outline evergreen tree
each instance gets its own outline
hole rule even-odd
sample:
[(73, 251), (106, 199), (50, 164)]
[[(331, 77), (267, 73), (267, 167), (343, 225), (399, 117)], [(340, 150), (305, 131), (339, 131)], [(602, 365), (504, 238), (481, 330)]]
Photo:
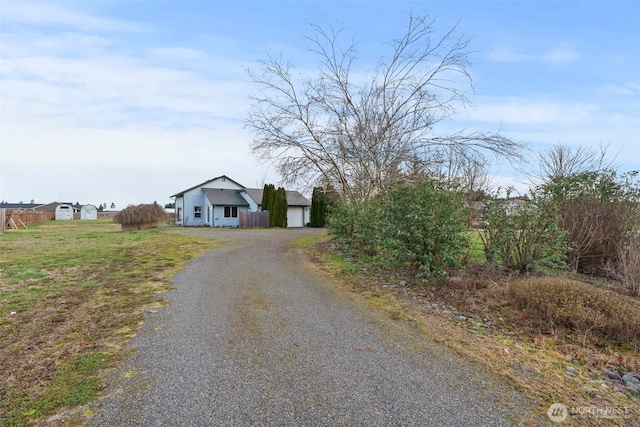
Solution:
[(277, 195), (275, 189), (273, 191), (269, 192), (269, 197), (267, 201), (267, 203), (269, 214), (269, 227), (275, 227), (276, 222), (276, 218), (278, 214), (277, 212), (276, 199)]
[(330, 187), (326, 189), (322, 187), (314, 187), (312, 195), (312, 201), (309, 226), (314, 227), (325, 227), (327, 214), (329, 208), (338, 198), (338, 194)]
[(312, 203), (310, 213), (310, 219), (309, 226), (314, 227), (324, 227), (324, 211), (326, 207), (326, 203), (324, 189), (321, 187), (314, 187), (312, 195)]
[(288, 207), (286, 191), (283, 187), (279, 187), (276, 192), (275, 203), (277, 211), (277, 216), (274, 224), (276, 227), (287, 228), (287, 213)]
[(263, 194), (261, 204), (261, 211), (266, 211), (264, 210), (270, 211), (271, 193), (275, 192), (276, 190), (274, 185), (272, 184), (265, 184), (263, 190)]
[(278, 189), (271, 192), (269, 198), (269, 219), (270, 227), (275, 227), (286, 228), (287, 224), (287, 210), (288, 206), (286, 196), (286, 192), (284, 188), (280, 187)]

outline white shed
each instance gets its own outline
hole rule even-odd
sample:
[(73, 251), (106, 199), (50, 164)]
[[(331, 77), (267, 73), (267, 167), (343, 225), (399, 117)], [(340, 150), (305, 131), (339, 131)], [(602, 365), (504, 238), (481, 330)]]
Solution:
[(58, 220), (73, 220), (73, 207), (70, 205), (65, 204), (61, 204), (56, 207), (55, 212), (55, 219)]
[(98, 216), (97, 211), (98, 213), (96, 206), (89, 204), (87, 205), (82, 206), (81, 211), (81, 220), (97, 220)]

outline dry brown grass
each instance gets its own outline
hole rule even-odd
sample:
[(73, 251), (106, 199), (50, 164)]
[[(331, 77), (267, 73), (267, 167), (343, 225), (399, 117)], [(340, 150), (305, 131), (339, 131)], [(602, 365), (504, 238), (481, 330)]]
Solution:
[(626, 245), (619, 249), (618, 257), (615, 263), (610, 263), (607, 268), (610, 273), (619, 280), (628, 291), (633, 295), (640, 297), (640, 235), (634, 234)]
[(134, 206), (130, 206), (114, 215), (113, 221), (122, 225), (122, 230), (125, 231), (139, 230), (157, 226), (161, 222), (166, 222), (169, 218), (169, 216), (165, 210), (157, 203), (151, 204), (142, 204)]
[(590, 284), (560, 277), (545, 277), (543, 278), (529, 278), (512, 281), (505, 287), (502, 296), (504, 302), (522, 314), (528, 324), (539, 332), (555, 333), (559, 328), (566, 337), (577, 337), (584, 346), (588, 343), (602, 347), (610, 343), (631, 345), (637, 351), (640, 347), (640, 308), (632, 298), (599, 288)]
[(422, 281), (412, 269), (381, 269), (354, 259), (346, 260), (333, 244), (325, 242), (310, 250), (312, 260), (343, 282), (359, 295), (364, 295), (374, 305), (388, 311), (390, 318), (410, 320), (419, 324), (429, 340), (451, 348), (483, 369), (498, 375), (538, 405), (539, 409), (526, 423), (534, 425), (541, 420), (548, 421), (546, 411), (552, 403), (562, 403), (572, 408), (625, 408), (626, 415), (607, 418), (589, 415), (569, 417), (562, 425), (583, 426), (635, 426), (640, 416), (640, 400), (630, 395), (615, 392), (612, 382), (603, 378), (600, 371), (604, 368), (621, 371), (640, 371), (638, 348), (640, 313), (637, 300), (610, 290), (601, 289), (595, 285), (561, 277), (542, 277), (522, 279), (496, 267), (480, 267), (438, 283)]

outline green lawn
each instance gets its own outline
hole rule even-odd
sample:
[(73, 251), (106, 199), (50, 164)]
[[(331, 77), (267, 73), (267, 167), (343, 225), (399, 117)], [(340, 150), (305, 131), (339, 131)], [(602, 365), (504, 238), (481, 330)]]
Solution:
[(469, 240), (468, 257), (468, 262), (476, 264), (485, 263), (486, 261), (486, 257), (484, 251), (484, 246), (481, 238), (477, 230), (471, 230), (467, 232), (467, 236)]
[(0, 379), (0, 425), (15, 426), (28, 425), (69, 405), (83, 404), (97, 395), (102, 387), (101, 376), (105, 369), (118, 363), (119, 349), (134, 335), (142, 320), (146, 309), (164, 304), (157, 296), (169, 288), (172, 276), (189, 260), (215, 248), (220, 242), (216, 239), (164, 233), (159, 228), (132, 232), (121, 232), (119, 225), (107, 220), (93, 221), (50, 221), (0, 235), (0, 364), (4, 372)]

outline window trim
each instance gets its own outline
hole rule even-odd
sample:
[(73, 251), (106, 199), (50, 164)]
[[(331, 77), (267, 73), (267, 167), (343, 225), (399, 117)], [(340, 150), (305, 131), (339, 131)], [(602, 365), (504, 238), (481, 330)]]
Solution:
[(202, 218), (202, 206), (194, 206), (194, 218)]

